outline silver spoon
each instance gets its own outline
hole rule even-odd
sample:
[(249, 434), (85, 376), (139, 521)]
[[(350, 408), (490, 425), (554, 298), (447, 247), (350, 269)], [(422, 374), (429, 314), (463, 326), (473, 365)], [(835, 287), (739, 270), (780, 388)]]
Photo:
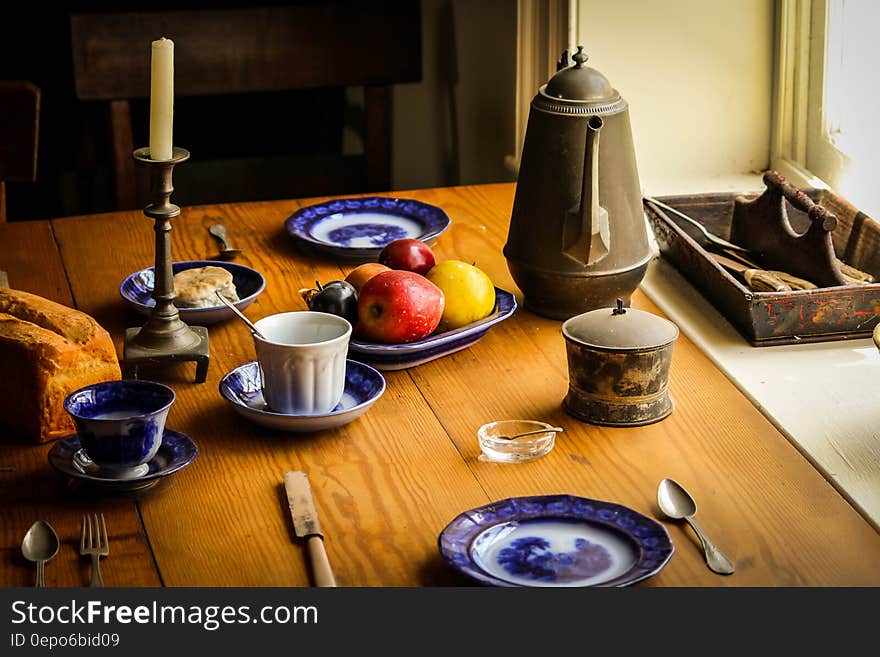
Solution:
[(216, 294), (223, 304), (229, 308), (243, 321), (249, 326), (253, 333), (265, 340), (268, 340), (243, 313), (242, 313), (227, 299), (217, 290)]
[(224, 225), (217, 223), (219, 224), (214, 224), (209, 227), (209, 233), (219, 240), (221, 243), (220, 255), (225, 259), (231, 259), (241, 253), (243, 249), (233, 248), (231, 247), (228, 241), (227, 230)]
[(22, 554), (28, 560), (37, 563), (36, 587), (44, 587), (44, 569), (45, 563), (56, 555), (59, 549), (60, 543), (57, 535), (53, 528), (46, 522), (38, 519), (29, 529), (22, 542)]
[(733, 564), (705, 535), (693, 519), (697, 509), (696, 502), (684, 488), (672, 479), (664, 478), (660, 483), (657, 495), (658, 504), (662, 512), (672, 519), (685, 519), (692, 527), (701, 541), (707, 563), (710, 569), (719, 574), (730, 574), (734, 572), (735, 568)]
[(559, 427), (550, 427), (546, 428), (540, 429), (521, 433), (510, 436), (498, 436), (499, 439), (513, 440), (520, 437), (537, 434), (552, 432), (558, 433), (563, 431), (563, 428)]

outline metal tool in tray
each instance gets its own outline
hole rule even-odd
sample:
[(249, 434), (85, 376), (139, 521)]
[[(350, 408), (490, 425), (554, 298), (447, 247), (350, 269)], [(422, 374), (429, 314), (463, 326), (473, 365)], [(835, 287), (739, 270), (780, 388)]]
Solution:
[[(773, 263), (773, 268), (810, 281), (819, 287), (831, 287), (873, 282), (873, 277), (847, 265), (837, 258), (832, 239), (832, 233), (838, 224), (838, 219), (833, 213), (812, 201), (807, 194), (789, 184), (783, 176), (772, 170), (762, 176), (767, 189), (759, 196), (751, 201), (741, 197), (735, 199), (730, 240), (745, 247), (762, 263)], [(810, 221), (808, 229), (800, 235), (791, 225), (786, 206), (786, 200), (794, 207), (806, 214)]]

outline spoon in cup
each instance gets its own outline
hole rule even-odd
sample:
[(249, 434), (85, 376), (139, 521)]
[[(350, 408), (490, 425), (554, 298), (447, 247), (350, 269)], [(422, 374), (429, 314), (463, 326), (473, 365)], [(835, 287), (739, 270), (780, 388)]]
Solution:
[(238, 317), (250, 327), (251, 331), (263, 339), (267, 339), (244, 314), (239, 311), (235, 306), (218, 291), (217, 290), (216, 294), (223, 304), (233, 311)]

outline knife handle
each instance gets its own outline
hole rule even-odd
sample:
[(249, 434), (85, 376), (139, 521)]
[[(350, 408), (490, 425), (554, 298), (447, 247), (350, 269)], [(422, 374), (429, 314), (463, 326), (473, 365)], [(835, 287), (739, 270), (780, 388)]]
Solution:
[(308, 536), (307, 543), (307, 547), (311, 563), (316, 586), (321, 587), (337, 587), (336, 583), (325, 549), (322, 537), (316, 535)]

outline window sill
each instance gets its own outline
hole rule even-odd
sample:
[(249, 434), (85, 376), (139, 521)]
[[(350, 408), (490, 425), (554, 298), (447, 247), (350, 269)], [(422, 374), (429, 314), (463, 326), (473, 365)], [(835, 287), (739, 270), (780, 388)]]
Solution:
[[(880, 377), (876, 376), (880, 363), (880, 353), (869, 339), (771, 347), (752, 347), (722, 315), (667, 261), (657, 257), (650, 266), (641, 288), (690, 340), (695, 343), (859, 512), (880, 532), (880, 433), (876, 430), (880, 388)], [(646, 187), (654, 195), (735, 190), (764, 189), (759, 175), (752, 180), (735, 176), (728, 179), (671, 181)]]

